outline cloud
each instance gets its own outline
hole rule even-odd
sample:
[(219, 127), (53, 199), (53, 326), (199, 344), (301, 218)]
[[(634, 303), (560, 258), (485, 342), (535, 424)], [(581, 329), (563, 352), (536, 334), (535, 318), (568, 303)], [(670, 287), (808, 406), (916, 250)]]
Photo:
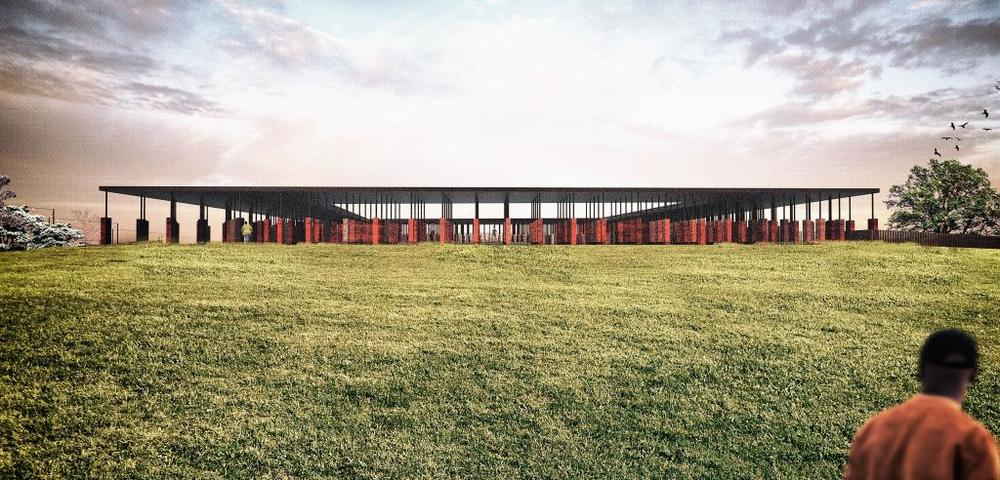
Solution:
[[(988, 85), (974, 87), (938, 89), (907, 96), (899, 95), (883, 95), (836, 102), (794, 101), (785, 102), (731, 122), (730, 126), (743, 126), (750, 125), (768, 128), (785, 128), (809, 127), (828, 122), (838, 122), (844, 125), (846, 121), (876, 119), (885, 124), (899, 124), (899, 128), (928, 131), (926, 138), (937, 138), (936, 131), (943, 132), (952, 120), (959, 124), (967, 120), (978, 124), (977, 112), (981, 110), (983, 92)], [(971, 130), (970, 136), (979, 135)]]
[(810, 55), (785, 52), (781, 54), (770, 56), (767, 60), (767, 65), (793, 74), (801, 82), (792, 92), (815, 98), (828, 97), (843, 91), (852, 90), (861, 85), (864, 77), (872, 68), (867, 63), (858, 59), (847, 61), (834, 57), (818, 58)]
[(201, 95), (175, 86), (155, 85), (135, 79), (161, 77), (167, 69), (161, 61), (141, 51), (139, 45), (149, 46), (154, 40), (168, 39), (185, 31), (180, 12), (186, 5), (182, 2), (142, 2), (141, 8), (125, 8), (125, 3), (17, 1), (6, 3), (0, 26), (0, 91), (96, 105), (169, 111), (187, 114), (219, 113), (222, 109)]
[(903, 40), (887, 40), (873, 47), (873, 51), (884, 51), (890, 55), (895, 66), (911, 67), (931, 67), (940, 69), (950, 73), (957, 73), (977, 66), (988, 59), (995, 60), (1000, 54), (1000, 17), (989, 19), (973, 19), (959, 24), (948, 18), (933, 18), (900, 29), (897, 33)]
[[(948, 74), (966, 73), (1000, 56), (1000, 19), (984, 2), (965, 2), (948, 9), (934, 5), (919, 7), (932, 11), (902, 15), (890, 6), (872, 2), (857, 1), (848, 6), (817, 15), (814, 9), (803, 9), (782, 24), (799, 26), (782, 28), (770, 25), (724, 31), (716, 40), (717, 45), (735, 44), (744, 46), (743, 55), (745, 67), (761, 64), (791, 73), (799, 82), (792, 92), (816, 99), (859, 88), (865, 83), (865, 77), (878, 78), (887, 66), (905, 69), (932, 68)], [(946, 15), (960, 10), (967, 17), (959, 22)]]
[(209, 114), (222, 112), (220, 107), (214, 102), (208, 100), (198, 94), (183, 90), (160, 85), (152, 85), (139, 82), (131, 82), (123, 86), (123, 89), (131, 94), (129, 104), (142, 106), (152, 110), (165, 110), (188, 114)]
[(336, 73), (342, 79), (360, 86), (374, 88), (385, 88), (401, 93), (429, 90), (443, 90), (442, 82), (426, 80), (422, 66), (410, 56), (395, 48), (348, 41), (311, 27), (305, 23), (268, 8), (248, 8), (241, 5), (226, 2), (222, 4), (229, 20), (234, 28), (218, 42), (221, 47), (237, 55), (251, 57), (263, 57), (269, 64), (288, 71), (297, 72), (322, 70), (327, 73)]

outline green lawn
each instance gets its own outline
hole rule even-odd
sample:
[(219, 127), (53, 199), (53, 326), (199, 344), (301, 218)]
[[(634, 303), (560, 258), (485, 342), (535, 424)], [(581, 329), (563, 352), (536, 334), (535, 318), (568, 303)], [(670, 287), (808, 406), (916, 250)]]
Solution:
[(841, 474), (852, 433), (867, 416), (914, 393), (915, 354), (926, 334), (939, 327), (960, 326), (978, 335), (986, 364), (966, 409), (993, 431), (1000, 432), (1000, 252), (855, 243), (809, 246), (644, 246), (528, 247), (279, 245), (139, 246), (69, 249), (0, 254), (0, 477), (148, 477), (205, 478), (588, 477), (833, 478)]

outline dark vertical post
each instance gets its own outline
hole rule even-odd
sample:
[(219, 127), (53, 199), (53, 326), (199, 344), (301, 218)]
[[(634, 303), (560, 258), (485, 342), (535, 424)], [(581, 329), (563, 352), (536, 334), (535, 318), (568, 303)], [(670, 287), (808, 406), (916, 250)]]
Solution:
[(174, 244), (179, 242), (179, 224), (176, 219), (176, 202), (172, 191), (170, 194), (170, 199), (169, 216), (166, 221), (166, 226), (165, 243)]
[(139, 217), (136, 221), (136, 242), (144, 242), (148, 241), (149, 233), (149, 224), (145, 217), (145, 197), (140, 195), (140, 213)]
[(105, 190), (105, 202), (104, 215), (100, 220), (100, 236), (99, 241), (100, 245), (109, 245), (113, 242), (112, 233), (112, 220), (109, 216), (108, 197), (108, 192)]

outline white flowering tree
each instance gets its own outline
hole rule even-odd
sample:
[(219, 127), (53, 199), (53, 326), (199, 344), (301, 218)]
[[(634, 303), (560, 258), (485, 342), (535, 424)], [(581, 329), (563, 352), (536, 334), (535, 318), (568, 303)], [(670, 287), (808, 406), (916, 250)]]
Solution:
[(29, 250), (48, 247), (63, 246), (76, 246), (83, 245), (84, 235), (81, 231), (67, 224), (48, 224), (45, 217), (30, 213), (27, 207), (22, 207), (6, 205), (5, 201), (17, 196), (9, 189), (10, 179), (5, 175), (0, 175), (0, 251), (21, 250)]

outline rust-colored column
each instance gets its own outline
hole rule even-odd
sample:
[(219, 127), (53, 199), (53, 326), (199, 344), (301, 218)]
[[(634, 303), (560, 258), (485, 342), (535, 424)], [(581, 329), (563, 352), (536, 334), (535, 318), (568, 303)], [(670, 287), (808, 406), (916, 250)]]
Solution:
[(309, 244), (314, 243), (313, 236), (313, 229), (312, 227), (313, 223), (313, 219), (310, 217), (306, 217), (304, 220), (304, 243)]
[(448, 243), (448, 236), (450, 232), (450, 225), (447, 219), (442, 216), (439, 221), (439, 240), (442, 245)]
[(376, 245), (381, 244), (380, 218), (373, 218), (371, 221), (371, 244)]
[(480, 221), (478, 217), (474, 217), (472, 225), (472, 243), (479, 245), (481, 240), (480, 237)]
[(668, 218), (663, 220), (663, 243), (668, 244), (672, 243), (671, 228), (671, 220)]
[(109, 245), (113, 243), (113, 238), (112, 217), (100, 217), (100, 236), (99, 241), (100, 245)]
[(867, 221), (867, 225), (871, 241), (872, 240), (877, 240), (879, 237), (879, 223), (877, 218), (869, 218)]
[(795, 220), (791, 220), (793, 221), (789, 221), (790, 237), (790, 241), (793, 243), (800, 243), (800, 222)]
[(732, 218), (727, 218), (722, 221), (723, 237), (723, 241), (727, 243), (733, 242), (733, 222)]
[(174, 244), (179, 243), (179, 223), (173, 218), (168, 217), (166, 220), (166, 226), (165, 243)]
[(826, 228), (827, 222), (824, 218), (820, 218), (815, 221), (816, 225), (815, 242), (822, 242), (827, 239), (827, 235)]
[(578, 226), (576, 217), (569, 220), (569, 241), (570, 245), (577, 245), (578, 241)]
[(842, 241), (846, 240), (846, 221), (843, 219), (839, 219), (834, 221), (836, 230), (835, 234), (836, 236), (835, 240)]
[(845, 224), (845, 231), (848, 233), (854, 232), (856, 229), (856, 222), (853, 220), (847, 220)]
[(328, 229), (326, 237), (328, 243), (338, 243), (342, 242), (342, 231), (343, 233), (342, 223), (335, 220), (331, 220), (327, 226)]
[(807, 219), (802, 221), (802, 242), (813, 242), (815, 233), (815, 223), (811, 220)]
[(266, 219), (260, 222), (261, 228), (259, 237), (262, 243), (268, 243), (272, 241), (271, 230), (271, 223), (270, 219)]
[(775, 243), (779, 242), (779, 222), (775, 220), (770, 220), (768, 223), (768, 237), (770, 242)]
[(417, 222), (415, 218), (409, 218), (407, 224), (407, 232), (408, 242), (412, 244), (417, 243), (418, 239)]
[(605, 217), (597, 220), (596, 225), (596, 231), (595, 236), (599, 237), (598, 243), (606, 246), (609, 242), (608, 228), (608, 221)]
[(391, 244), (395, 244), (399, 242), (400, 224), (396, 221), (392, 221), (386, 224), (387, 232), (387, 243)]
[(696, 244), (703, 245), (707, 244), (707, 225), (705, 219), (698, 219), (696, 222)]
[(789, 224), (788, 219), (781, 219), (779, 222), (779, 238), (781, 243), (787, 243), (790, 241)]
[(504, 244), (509, 246), (512, 242), (512, 221), (510, 217), (505, 217), (504, 222)]

